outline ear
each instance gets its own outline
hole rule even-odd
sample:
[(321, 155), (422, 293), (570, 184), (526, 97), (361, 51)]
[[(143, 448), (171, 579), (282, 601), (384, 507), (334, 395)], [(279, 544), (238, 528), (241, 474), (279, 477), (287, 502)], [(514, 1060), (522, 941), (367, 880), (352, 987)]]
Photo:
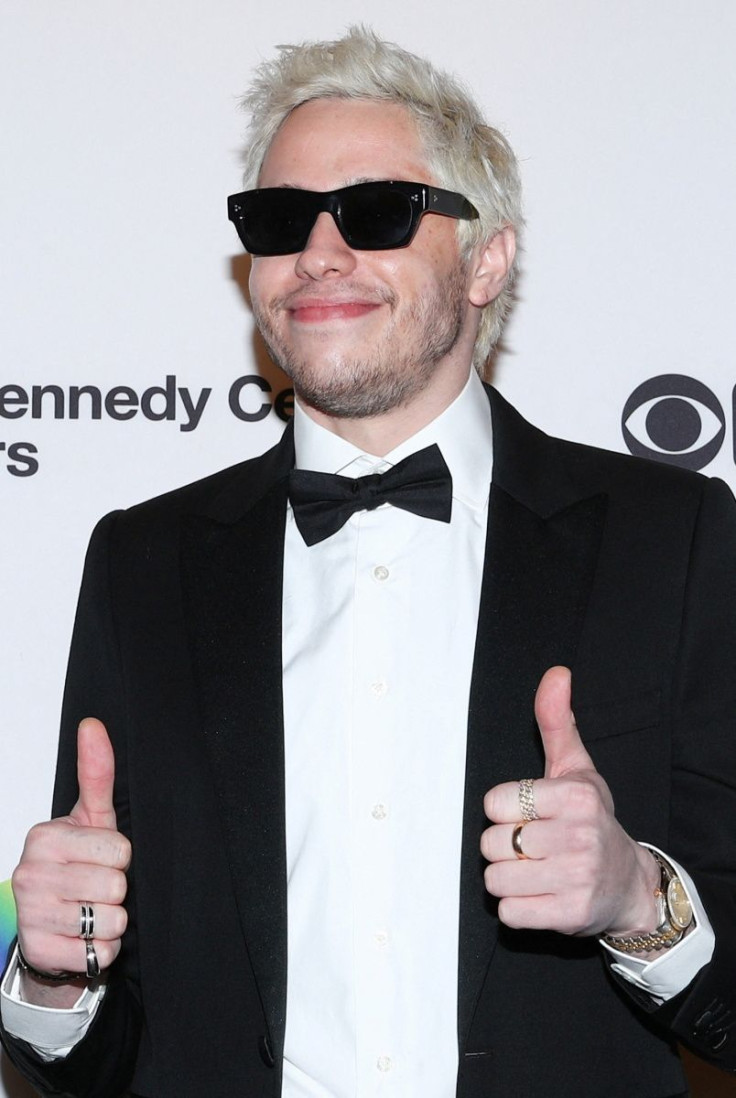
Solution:
[(491, 239), (478, 246), (473, 255), (474, 272), (469, 291), (469, 301), (480, 309), (493, 301), (502, 291), (507, 281), (516, 252), (516, 236), (512, 227), (506, 226), (498, 231)]

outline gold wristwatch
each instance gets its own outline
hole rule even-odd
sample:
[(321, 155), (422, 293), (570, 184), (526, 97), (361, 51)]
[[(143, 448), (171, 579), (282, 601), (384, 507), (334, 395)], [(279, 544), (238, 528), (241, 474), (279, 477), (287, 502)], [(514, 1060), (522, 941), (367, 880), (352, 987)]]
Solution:
[(608, 934), (603, 935), (603, 941), (617, 950), (627, 953), (645, 952), (670, 948), (679, 942), (693, 921), (693, 909), (683, 884), (672, 866), (659, 853), (650, 851), (660, 868), (660, 882), (655, 894), (658, 911), (658, 924), (655, 930), (650, 933), (620, 937)]

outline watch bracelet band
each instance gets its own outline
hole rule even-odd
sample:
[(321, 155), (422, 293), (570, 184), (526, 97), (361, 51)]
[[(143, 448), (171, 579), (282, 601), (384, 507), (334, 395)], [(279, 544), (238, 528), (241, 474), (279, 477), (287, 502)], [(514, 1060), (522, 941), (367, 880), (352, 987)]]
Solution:
[(627, 953), (644, 952), (652, 950), (656, 951), (670, 948), (679, 942), (684, 932), (671, 926), (668, 931), (622, 937), (618, 937), (606, 934), (602, 936), (604, 942), (618, 950)]
[[(602, 940), (610, 946), (621, 952), (630, 953), (657, 951), (670, 948), (678, 943), (686, 931), (670, 923), (664, 930), (657, 929), (649, 933), (618, 937), (614, 935), (606, 934), (602, 935)], [(666, 897), (668, 882), (675, 872), (658, 853), (650, 849), (651, 854), (660, 869), (660, 881), (654, 896)]]
[(66, 983), (84, 976), (84, 973), (65, 972), (55, 973), (50, 973), (36, 968), (29, 963), (22, 952), (19, 942), (16, 940), (18, 966), (31, 975), (48, 982)]

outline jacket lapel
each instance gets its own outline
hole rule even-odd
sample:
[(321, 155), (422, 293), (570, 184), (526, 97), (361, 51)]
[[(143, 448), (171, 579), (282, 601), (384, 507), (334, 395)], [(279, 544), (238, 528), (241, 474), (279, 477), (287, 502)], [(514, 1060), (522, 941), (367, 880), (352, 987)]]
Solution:
[(200, 719), (206, 741), (244, 939), (262, 999), (273, 1054), (278, 1061), (282, 1050), (285, 1022), (287, 929), (281, 633), (281, 607), (284, 531), (287, 497), (287, 474), (293, 463), (293, 431), (288, 427), (280, 444), (261, 458), (245, 464), (204, 512), (185, 519), (182, 541), (182, 574), (195, 681), (201, 706)]
[(593, 578), (605, 510), (605, 497), (592, 494), (569, 473), (559, 455), (558, 443), (526, 423), (496, 392), (490, 391), (494, 437), (494, 470), (478, 631), (470, 695), (461, 878), (458, 1032), (462, 1052), (497, 941), (497, 901), (485, 891), (483, 877), (485, 862), (479, 851), (480, 835), (488, 823), (483, 811), (484, 792), (498, 783), (543, 774), (543, 755), (533, 716), (533, 697), (541, 675), (550, 665), (574, 663), (577, 642)]

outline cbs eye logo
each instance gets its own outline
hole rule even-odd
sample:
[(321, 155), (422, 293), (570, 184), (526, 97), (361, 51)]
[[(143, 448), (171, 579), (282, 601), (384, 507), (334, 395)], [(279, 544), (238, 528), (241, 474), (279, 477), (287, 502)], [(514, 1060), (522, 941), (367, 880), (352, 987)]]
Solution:
[(700, 470), (710, 463), (722, 447), (725, 435), (725, 416), (721, 404), (709, 388), (699, 381), (684, 375), (666, 374), (649, 379), (637, 387), (627, 400), (622, 413), (622, 431), (625, 443), (633, 455), (652, 459), (692, 470)]

